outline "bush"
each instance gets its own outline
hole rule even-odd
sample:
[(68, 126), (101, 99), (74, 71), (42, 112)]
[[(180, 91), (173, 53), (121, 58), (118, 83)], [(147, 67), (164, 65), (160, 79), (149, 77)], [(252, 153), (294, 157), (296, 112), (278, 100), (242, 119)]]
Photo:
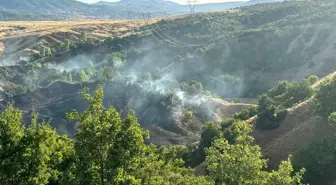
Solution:
[(316, 105), (316, 111), (323, 119), (327, 120), (330, 115), (335, 112), (336, 112), (336, 77), (333, 78), (328, 80), (323, 83), (317, 92), (315, 97)]
[(285, 117), (287, 112), (286, 109), (281, 107), (282, 106), (277, 106), (276, 102), (272, 99), (266, 94), (264, 94), (259, 97), (258, 103), (259, 107), (258, 110), (258, 114), (256, 122), (256, 128), (259, 129), (263, 130), (274, 129), (279, 127), (281, 122)]
[(256, 122), (256, 128), (262, 130), (269, 130), (278, 128), (280, 126), (281, 122), (285, 117), (287, 113), (287, 111), (286, 109), (282, 109), (278, 111), (274, 109), (269, 109), (260, 113), (259, 112)]
[(189, 110), (190, 111), (185, 111), (184, 113), (184, 117), (188, 119), (194, 118), (193, 117), (193, 112)]
[(336, 112), (333, 112), (328, 118), (328, 122), (330, 126), (334, 129), (336, 128)]
[(247, 120), (252, 117), (256, 115), (258, 112), (258, 107), (256, 106), (250, 106), (250, 107), (239, 112), (234, 114), (233, 117), (234, 119), (243, 120)]
[(310, 85), (312, 85), (316, 83), (319, 79), (316, 75), (312, 75), (310, 76), (305, 79), (308, 83)]

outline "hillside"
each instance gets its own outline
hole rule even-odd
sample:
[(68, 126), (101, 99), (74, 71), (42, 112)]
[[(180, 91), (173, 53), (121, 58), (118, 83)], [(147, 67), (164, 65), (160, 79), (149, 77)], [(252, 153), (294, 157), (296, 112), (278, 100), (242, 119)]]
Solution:
[[(142, 0), (138, 1), (130, 0), (124, 0), (116, 2), (109, 2), (101, 1), (94, 4), (101, 5), (105, 5), (115, 7), (119, 6), (120, 7), (127, 5), (129, 9), (136, 9), (147, 12), (147, 11), (156, 12), (162, 12), (167, 14), (165, 15), (172, 15), (185, 14), (190, 13), (190, 5), (183, 5), (168, 1), (162, 0)], [(251, 1), (243, 2), (235, 1), (229, 2), (217, 3), (213, 3), (195, 4), (194, 12), (198, 13), (201, 12), (220, 11), (243, 6), (247, 6), (264, 3), (279, 2), (283, 0), (249, 0)]]
[[(105, 97), (103, 102), (106, 107), (112, 105), (119, 111), (131, 108), (135, 110), (137, 115), (138, 120), (142, 127), (151, 131), (151, 138), (150, 142), (160, 145), (177, 144), (196, 142), (199, 138), (200, 130), (204, 121), (215, 121), (219, 122), (224, 119), (231, 117), (235, 113), (253, 105), (247, 104), (234, 104), (209, 98), (206, 98), (198, 103), (192, 102), (176, 97), (176, 101), (181, 101), (187, 107), (182, 107), (178, 104), (171, 103), (167, 100), (166, 95), (160, 95), (154, 91), (149, 91), (144, 90), (140, 81), (132, 85), (127, 85), (127, 79), (122, 79), (115, 82), (108, 82), (104, 84)], [(39, 88), (32, 92), (12, 97), (0, 102), (3, 109), (9, 102), (15, 102), (15, 106), (23, 111), (24, 115), (23, 117), (25, 122), (30, 122), (32, 111), (37, 111), (42, 120), (49, 120), (59, 133), (65, 134), (73, 136), (76, 125), (66, 120), (66, 114), (72, 110), (82, 111), (86, 106), (85, 101), (80, 97), (80, 93), (83, 88), (87, 87), (94, 90), (100, 82), (88, 83), (84, 84), (70, 83), (63, 81), (56, 81), (49, 86), (44, 88)], [(190, 117), (186, 115), (187, 110), (193, 114)]]
[[(333, 173), (336, 168), (336, 140), (333, 133), (336, 128), (336, 72), (336, 1), (289, 1), (243, 6), (238, 9), (153, 19), (132, 20), (108, 21), (103, 20), (26, 22), (2, 22), (0, 69), (0, 144), (0, 150), (8, 152), (3, 156), (9, 163), (0, 163), (0, 180), (4, 179), (8, 182), (24, 182), (29, 175), (22, 172), (35, 162), (29, 156), (46, 155), (44, 163), (55, 175), (45, 175), (43, 185), (84, 184), (120, 184), (115, 179), (121, 179), (122, 184), (212, 185), (216, 184), (301, 185), (306, 182), (313, 185), (328, 184), (335, 181)], [(205, 168), (199, 177), (194, 177), (194, 167), (201, 171)], [(15, 167), (12, 174), (1, 170), (11, 166)], [(13, 159), (9, 157), (17, 148), (18, 152)], [(56, 11), (61, 6), (55, 5), (52, 11)], [(34, 112), (40, 112), (36, 121)], [(93, 5), (105, 9), (106, 5)], [(247, 3), (257, 3), (263, 1), (251, 1)], [(51, 124), (37, 124), (44, 121)]]
[[(125, 24), (125, 31), (120, 31), (116, 28), (114, 33), (103, 21), (97, 24), (88, 26), (83, 25), (79, 22), (71, 26), (52, 33), (55, 26), (46, 24), (48, 34), (43, 34), (43, 28), (31, 35), (21, 37), (26, 30), (35, 29), (33, 25), (19, 25), (9, 27), (9, 35), (4, 35), (4, 52), (11, 56), (17, 49), (31, 51), (37, 55), (27, 62), (42, 63), (38, 60), (43, 48), (51, 48), (52, 57), (43, 58), (48, 64), (60, 63), (64, 66), (73, 58), (75, 63), (79, 62), (76, 56), (85, 64), (90, 60), (97, 64), (103, 62), (107, 55), (116, 52), (122, 52), (127, 63), (117, 70), (123, 75), (132, 75), (140, 76), (147, 72), (153, 75), (158, 73), (170, 75), (179, 82), (199, 81), (204, 88), (223, 98), (255, 98), (275, 85), (281, 80), (301, 80), (310, 75), (315, 74), (322, 77), (334, 71), (336, 37), (335, 22), (332, 17), (335, 15), (334, 2), (327, 6), (315, 4), (313, 1), (305, 4), (301, 2), (288, 2), (260, 5), (242, 8), (238, 11), (224, 12), (194, 15), (162, 20), (154, 24), (138, 27), (151, 20), (146, 20), (142, 22), (130, 22)], [(83, 44), (77, 40), (84, 31), (88, 31), (88, 44)], [(71, 40), (71, 51), (63, 53), (66, 39)], [(120, 37), (129, 35), (128, 29), (137, 35), (121, 38)], [(111, 36), (118, 38), (107, 39), (103, 42), (95, 42)], [(14, 82), (18, 80), (4, 78), (4, 81)], [(111, 24), (112, 28), (123, 25)], [(12, 38), (11, 34), (19, 35)], [(322, 8), (325, 14), (320, 14)], [(330, 16), (326, 20), (324, 16)], [(59, 48), (56, 43), (60, 43)]]
[[(74, 81), (79, 81), (78, 72), (86, 68), (90, 61), (95, 65), (100, 65), (112, 60), (110, 55), (117, 52), (125, 63), (116, 67), (111, 64), (114, 71), (122, 76), (133, 75), (140, 79), (144, 74), (154, 77), (158, 75), (167, 76), (181, 84), (191, 83), (190, 91), (209, 91), (224, 99), (239, 98), (255, 98), (275, 85), (281, 80), (301, 80), (310, 75), (315, 74), (322, 77), (334, 71), (336, 36), (334, 13), (334, 3), (327, 6), (318, 5), (313, 2), (304, 4), (300, 2), (285, 2), (279, 3), (252, 6), (243, 8), (238, 11), (224, 12), (194, 15), (162, 20), (156, 23), (138, 27), (151, 20), (120, 23), (88, 22), (70, 22), (70, 27), (65, 23), (49, 23), (32, 25), (21, 23), (14, 25), (8, 24), (8, 33), (3, 41), (4, 52), (2, 60), (4, 62), (2, 88), (14, 94), (26, 92), (28, 89), (33, 90), (37, 87), (42, 87), (64, 76), (64, 71), (71, 74)], [(29, 58), (31, 53), (35, 55), (30, 59), (21, 61), (25, 66), (5, 67), (7, 58), (12, 61), (15, 56), (20, 61), (20, 56)], [(35, 72), (47, 79), (32, 80), (30, 72)], [(20, 74), (12, 72), (12, 68), (17, 68), (28, 72)], [(83, 42), (82, 32), (88, 32), (87, 43)], [(195, 82), (202, 84), (195, 89), (191, 84)], [(48, 47), (51, 51), (51, 56), (45, 56)], [(57, 24), (62, 25), (62, 29), (56, 30)], [(71, 45), (65, 45), (68, 38)], [(320, 14), (320, 9), (324, 9), (324, 14)], [(28, 55), (23, 55), (22, 51), (27, 51)], [(120, 31), (119, 27), (126, 27)], [(96, 76), (90, 80), (97, 80)], [(328, 20), (323, 17), (330, 16)], [(48, 69), (49, 65), (53, 70)], [(12, 55), (17, 52), (17, 56)]]
[[(2, 46), (0, 50), (0, 57), (3, 59), (0, 65), (4, 65), (9, 59), (14, 63), (18, 62), (23, 59), (28, 58), (40, 53), (43, 48), (53, 48), (53, 52), (58, 49), (67, 42), (73, 43), (74, 44), (80, 42), (81, 36), (84, 32), (88, 34), (88, 38), (94, 41), (98, 41), (113, 37), (120, 37), (136, 33), (140, 26), (145, 24), (146, 22), (141, 20), (132, 22), (124, 20), (109, 21), (95, 20), (90, 20), (86, 21), (82, 21), (52, 21), (30, 22), (1, 22), (2, 27), (1, 28), (0, 41)], [(148, 22), (154, 22), (154, 19)]]
[[(160, 0), (151, 1), (145, 0), (140, 1), (128, 0), (124, 0), (117, 2), (106, 2), (102, 1), (92, 4), (87, 4), (74, 0), (12, 0), (14, 1), (0, 0), (0, 20), (5, 21), (32, 20), (57, 20), (80, 19), (88, 18), (95, 19), (135, 19), (144, 18), (145, 13), (147, 17), (149, 11), (152, 17), (163, 17), (186, 14), (190, 13), (190, 7), (187, 5), (182, 5), (168, 1)], [(239, 2), (217, 3), (200, 4), (195, 6), (195, 12), (221, 11), (242, 6), (247, 6), (262, 3), (277, 2), (282, 0), (253, 0), (245, 3)]]
[[(95, 18), (93, 19), (102, 18), (110, 18), (114, 19), (121, 18), (121, 15), (127, 11), (122, 7), (118, 7), (114, 8), (107, 6), (101, 6), (91, 5), (74, 0), (12, 0), (14, 1), (1, 0), (0, 2), (1, 12), (0, 16), (1, 20), (13, 21), (14, 20), (63, 20), (72, 19)], [(141, 14), (138, 12), (130, 10), (134, 17), (140, 18)]]

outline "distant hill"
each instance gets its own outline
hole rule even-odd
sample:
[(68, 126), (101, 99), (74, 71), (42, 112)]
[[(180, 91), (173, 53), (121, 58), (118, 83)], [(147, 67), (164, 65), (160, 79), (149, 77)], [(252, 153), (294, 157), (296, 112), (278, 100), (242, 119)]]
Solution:
[(49, 12), (51, 11), (56, 12), (65, 12), (71, 10), (81, 10), (86, 9), (90, 6), (87, 4), (72, 0), (56, 0), (58, 1), (52, 0), (9, 0), (11, 1), (5, 0), (0, 0), (0, 6), (5, 9), (15, 10), (20, 11), (28, 11)]
[[(90, 18), (110, 18), (114, 19), (123, 18), (143, 18), (143, 13), (150, 12), (152, 17), (172, 15), (179, 15), (189, 13), (190, 9), (188, 5), (181, 5), (173, 2), (162, 0), (122, 0), (118, 2), (109, 2), (103, 1), (93, 4), (88, 4), (74, 0), (0, 0), (0, 20), (56, 20), (63, 19)], [(216, 11), (261, 3), (276, 2), (282, 0), (253, 0), (246, 2), (237, 2), (213, 3), (196, 5), (195, 11), (198, 12)]]
[(171, 2), (172, 1), (158, 0), (123, 0), (116, 2), (112, 2), (100, 1), (94, 4), (99, 5), (107, 5), (111, 6), (122, 5), (130, 5), (147, 6), (181, 6), (177, 3)]
[(56, 19), (60, 19), (79, 18), (83, 17), (102, 18), (116, 18), (120, 17), (121, 10), (116, 9), (109, 6), (103, 6), (91, 5), (77, 1), (73, 0), (9, 0), (0, 0), (0, 16), (1, 20), (27, 20)]
[[(94, 4), (99, 5), (104, 5), (113, 7), (117, 7), (126, 6), (131, 9), (143, 10), (160, 11), (165, 11), (171, 14), (187, 13), (191, 12), (190, 11), (189, 5), (183, 5), (175, 3), (170, 1), (160, 0), (122, 0), (118, 2), (111, 2), (101, 1)], [(279, 2), (283, 0), (251, 0), (247, 2), (243, 2), (232, 0), (232, 2), (215, 3), (199, 4), (195, 6), (195, 11), (198, 12), (216, 11), (221, 10), (239, 7), (242, 6), (246, 6), (264, 3)]]
[(112, 2), (100, 1), (94, 4), (95, 5), (103, 5), (108, 6), (113, 8), (117, 8), (120, 10), (124, 10), (126, 14), (130, 10), (132, 10), (136, 12), (146, 12), (150, 11), (152, 13), (150, 14), (159, 15), (167, 15), (167, 14), (171, 15), (184, 14), (188, 12), (190, 12), (189, 11), (188, 7), (183, 6), (179, 4), (173, 2), (162, 0), (123, 0), (116, 2)]

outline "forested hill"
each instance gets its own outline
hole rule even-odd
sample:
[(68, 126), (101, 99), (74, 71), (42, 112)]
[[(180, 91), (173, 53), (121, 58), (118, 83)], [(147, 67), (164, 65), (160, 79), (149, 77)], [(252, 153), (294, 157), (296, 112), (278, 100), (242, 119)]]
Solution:
[(307, 183), (315, 185), (335, 183), (334, 173), (336, 164), (335, 148), (336, 102), (335, 96), (336, 78), (336, 2), (332, 0), (322, 1), (289, 1), (243, 7), (223, 12), (201, 13), (163, 19), (141, 26), (136, 30), (122, 36), (101, 40), (93, 30), (103, 28), (99, 25), (86, 29), (77, 26), (75, 35), (65, 39), (56, 34), (44, 33), (46, 39), (41, 42), (32, 35), (28, 37), (4, 39), (4, 46), (11, 43), (27, 46), (35, 52), (27, 57), (17, 57), (18, 61), (5, 55), (1, 58), (0, 79), (0, 184), (55, 185), (107, 184), (118, 185), (162, 185), (301, 185)]

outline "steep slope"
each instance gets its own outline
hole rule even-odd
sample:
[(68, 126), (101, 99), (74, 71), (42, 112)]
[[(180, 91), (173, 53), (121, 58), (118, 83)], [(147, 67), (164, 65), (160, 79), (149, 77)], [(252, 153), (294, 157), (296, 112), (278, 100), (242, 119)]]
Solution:
[[(270, 159), (269, 164), (271, 168), (276, 167), (280, 162), (282, 160), (286, 159), (289, 155), (293, 155), (296, 151), (302, 150), (306, 148), (312, 143), (316, 141), (322, 140), (327, 137), (331, 136), (332, 132), (328, 126), (324, 122), (316, 113), (314, 110), (315, 103), (313, 98), (311, 98), (293, 107), (288, 109), (288, 113), (284, 120), (281, 122), (280, 127), (274, 130), (263, 131), (254, 129), (252, 134), (254, 137), (257, 144), (261, 146), (262, 150), (264, 156)], [(311, 87), (317, 89), (322, 82), (328, 79), (332, 78), (336, 76), (336, 71), (317, 82)], [(255, 116), (247, 122), (254, 124)]]

